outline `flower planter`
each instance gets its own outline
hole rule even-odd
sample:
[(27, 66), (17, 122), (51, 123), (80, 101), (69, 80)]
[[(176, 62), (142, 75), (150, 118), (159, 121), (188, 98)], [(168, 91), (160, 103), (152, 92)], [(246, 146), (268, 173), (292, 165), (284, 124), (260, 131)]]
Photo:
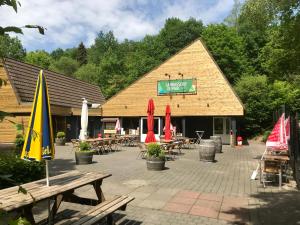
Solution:
[(64, 146), (66, 142), (66, 139), (64, 138), (55, 138), (55, 142), (57, 146)]
[(76, 165), (91, 164), (92, 162), (94, 152), (92, 151), (76, 151), (75, 154)]
[(146, 162), (147, 166), (147, 169), (150, 170), (159, 171), (164, 169), (165, 167), (165, 159), (157, 158), (148, 158)]

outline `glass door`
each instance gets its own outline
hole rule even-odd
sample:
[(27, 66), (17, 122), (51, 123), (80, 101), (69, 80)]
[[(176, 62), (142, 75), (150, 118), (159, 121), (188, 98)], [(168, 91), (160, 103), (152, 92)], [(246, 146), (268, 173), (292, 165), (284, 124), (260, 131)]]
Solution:
[[(143, 129), (140, 129), (141, 135), (140, 133), (141, 142), (145, 142), (145, 141), (147, 134), (148, 129), (147, 128), (147, 117), (142, 117), (141, 120), (141, 128)], [(160, 118), (158, 117), (154, 117), (154, 132), (156, 140), (159, 141), (160, 139), (160, 134), (161, 136), (160, 132), (161, 128)]]
[(221, 136), (223, 145), (224, 144), (230, 144), (230, 137), (231, 121), (230, 117), (214, 117), (213, 122), (213, 132), (214, 136)]

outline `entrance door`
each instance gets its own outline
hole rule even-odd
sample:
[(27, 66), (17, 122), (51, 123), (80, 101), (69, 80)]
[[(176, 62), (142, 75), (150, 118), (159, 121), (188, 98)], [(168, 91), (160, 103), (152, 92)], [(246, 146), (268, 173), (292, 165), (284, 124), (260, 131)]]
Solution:
[[(148, 129), (147, 128), (147, 117), (142, 117), (141, 120), (141, 128), (142, 128), (140, 132), (141, 132), (140, 139), (141, 137), (141, 142), (145, 142), (145, 141), (147, 134)], [(154, 117), (154, 130), (155, 138), (156, 140), (160, 140), (160, 134), (161, 136), (160, 132), (161, 128), (160, 118), (158, 117)]]
[(216, 136), (221, 136), (223, 144), (230, 144), (230, 133), (231, 121), (230, 117), (214, 117), (213, 123), (214, 131), (213, 129), (213, 134)]

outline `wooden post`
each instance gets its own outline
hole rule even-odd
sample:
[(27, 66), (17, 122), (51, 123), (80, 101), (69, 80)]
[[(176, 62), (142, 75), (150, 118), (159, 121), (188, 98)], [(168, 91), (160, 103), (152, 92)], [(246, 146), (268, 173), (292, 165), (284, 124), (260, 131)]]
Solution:
[(230, 142), (231, 146), (231, 147), (235, 147), (236, 145), (236, 120), (233, 116), (231, 119), (231, 129), (232, 133), (231, 144)]
[(186, 119), (184, 116), (182, 119), (182, 134), (185, 138), (186, 136)]

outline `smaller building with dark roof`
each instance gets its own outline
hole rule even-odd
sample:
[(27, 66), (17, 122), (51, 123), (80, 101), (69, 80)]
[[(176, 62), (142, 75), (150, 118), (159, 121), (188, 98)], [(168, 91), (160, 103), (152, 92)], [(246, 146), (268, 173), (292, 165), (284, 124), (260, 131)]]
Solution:
[[(6, 81), (6, 85), (3, 85), (0, 89), (0, 111), (4, 111), (12, 115), (5, 117), (4, 121), (0, 122), (0, 142), (13, 142), (18, 132), (14, 123), (23, 125), (23, 133), (25, 132), (29, 121), (36, 84), (37, 79), (39, 72), (43, 68), (4, 57), (0, 62), (0, 78)], [(54, 136), (59, 131), (64, 131), (68, 140), (78, 138), (80, 129), (80, 118), (82, 102), (82, 98), (86, 98), (90, 104), (97, 104), (104, 105), (105, 99), (99, 87), (77, 79), (58, 73), (47, 70), (43, 70), (47, 80), (51, 107), (51, 111), (53, 118), (53, 124)], [(101, 107), (93, 109), (89, 109), (89, 121), (88, 130), (91, 137), (96, 136), (100, 131), (100, 123)]]

